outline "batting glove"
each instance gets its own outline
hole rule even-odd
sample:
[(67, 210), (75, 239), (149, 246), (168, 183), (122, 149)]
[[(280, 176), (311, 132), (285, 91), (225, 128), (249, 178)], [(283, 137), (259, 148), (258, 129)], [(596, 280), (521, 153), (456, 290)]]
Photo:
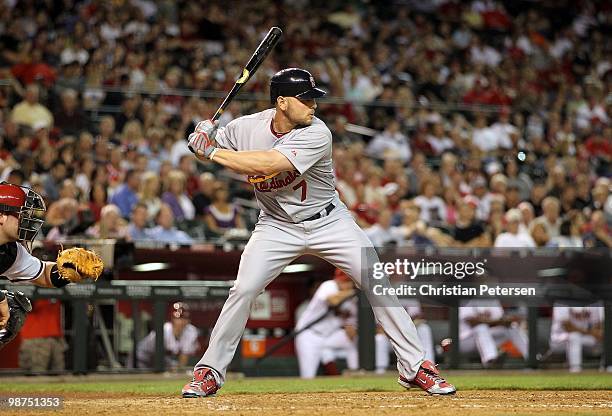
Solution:
[(189, 148), (192, 152), (210, 159), (213, 154), (217, 149), (214, 145), (214, 138), (215, 138), (218, 126), (218, 122), (213, 123), (211, 120), (205, 120), (197, 124), (194, 132), (189, 135), (188, 142)]

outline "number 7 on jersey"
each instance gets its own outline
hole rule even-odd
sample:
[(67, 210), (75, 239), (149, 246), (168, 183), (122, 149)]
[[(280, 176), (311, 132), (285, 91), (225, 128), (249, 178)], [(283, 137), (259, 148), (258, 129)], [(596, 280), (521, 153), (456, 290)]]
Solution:
[(301, 193), (301, 201), (304, 201), (306, 198), (307, 188), (307, 184), (305, 180), (303, 180), (293, 187), (293, 190), (296, 190), (300, 188), (301, 187), (302, 188)]

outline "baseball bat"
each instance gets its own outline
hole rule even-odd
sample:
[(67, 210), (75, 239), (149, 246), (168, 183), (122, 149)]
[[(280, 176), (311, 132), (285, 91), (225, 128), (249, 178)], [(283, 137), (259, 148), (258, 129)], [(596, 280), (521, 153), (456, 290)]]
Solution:
[(261, 64), (281, 38), (282, 30), (278, 27), (272, 27), (257, 48), (244, 68), (241, 75), (236, 82), (215, 113), (211, 120), (214, 122), (219, 119), (219, 118), (243, 86), (259, 68)]

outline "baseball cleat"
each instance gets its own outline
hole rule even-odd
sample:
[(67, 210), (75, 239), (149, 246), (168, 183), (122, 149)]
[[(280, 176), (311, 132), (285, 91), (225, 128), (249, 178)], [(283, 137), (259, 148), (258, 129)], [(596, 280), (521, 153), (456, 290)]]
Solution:
[(456, 393), (456, 388), (441, 377), (436, 365), (431, 362), (426, 360), (421, 365), (415, 378), (411, 381), (400, 375), (397, 382), (406, 389), (410, 389), (410, 387), (418, 387), (432, 395), (451, 395)]
[(194, 371), (193, 377), (192, 381), (184, 386), (182, 390), (182, 398), (195, 398), (213, 396), (218, 391), (220, 387), (216, 380), (213, 370), (209, 368), (203, 368)]

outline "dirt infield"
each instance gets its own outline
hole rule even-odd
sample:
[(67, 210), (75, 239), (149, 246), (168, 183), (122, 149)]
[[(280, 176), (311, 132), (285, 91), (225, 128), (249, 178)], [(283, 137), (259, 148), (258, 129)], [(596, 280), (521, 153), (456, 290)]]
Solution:
[[(65, 395), (64, 409), (52, 414), (90, 415), (94, 414), (115, 415), (153, 414), (164, 415), (200, 415), (204, 414), (225, 415), (313, 415), (375, 415), (410, 414), (443, 416), (448, 415), (564, 415), (595, 415), (612, 414), (612, 391), (510, 391), (488, 390), (459, 392), (455, 397), (430, 397), (418, 391), (398, 392), (339, 393), (251, 394), (226, 394), (204, 399), (182, 399), (175, 396), (153, 396), (141, 395), (128, 397), (120, 394), (104, 394), (86, 393)], [(20, 411), (10, 412), (3, 409), (2, 415), (41, 415), (41, 411)]]

